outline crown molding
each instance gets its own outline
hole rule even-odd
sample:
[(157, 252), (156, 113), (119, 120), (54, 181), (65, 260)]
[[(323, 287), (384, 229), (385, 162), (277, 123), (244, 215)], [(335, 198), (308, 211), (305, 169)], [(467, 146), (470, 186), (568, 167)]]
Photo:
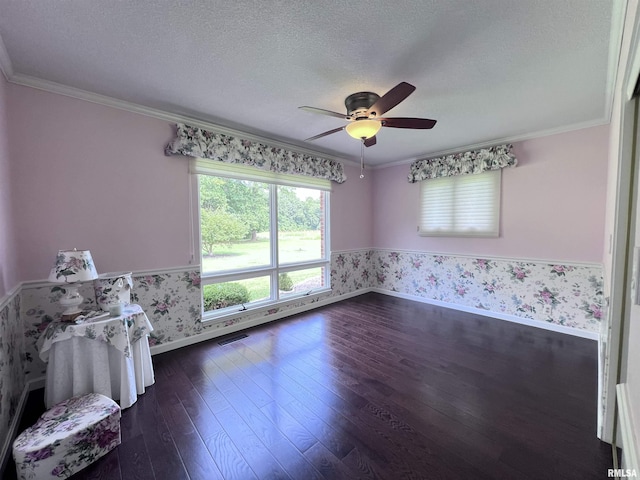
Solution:
[(587, 122), (579, 123), (561, 127), (525, 134), (499, 138), (489, 141), (476, 143), (461, 147), (433, 152), (426, 155), (369, 167), (371, 170), (388, 168), (400, 165), (410, 164), (417, 161), (428, 159), (491, 147), (508, 143), (516, 143), (545, 137), (593, 127), (605, 125), (610, 123), (609, 119), (604, 116), (602, 118)]

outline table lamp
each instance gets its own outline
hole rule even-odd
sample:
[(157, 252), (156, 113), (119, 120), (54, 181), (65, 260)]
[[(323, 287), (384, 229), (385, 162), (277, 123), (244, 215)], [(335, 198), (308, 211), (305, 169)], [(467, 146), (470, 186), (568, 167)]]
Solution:
[(54, 267), (51, 270), (48, 280), (51, 282), (68, 284), (63, 287), (66, 293), (59, 301), (61, 306), (66, 309), (62, 312), (63, 318), (78, 315), (81, 311), (79, 307), (83, 303), (83, 298), (78, 291), (79, 286), (78, 283), (93, 280), (99, 277), (89, 250), (60, 250), (57, 255)]

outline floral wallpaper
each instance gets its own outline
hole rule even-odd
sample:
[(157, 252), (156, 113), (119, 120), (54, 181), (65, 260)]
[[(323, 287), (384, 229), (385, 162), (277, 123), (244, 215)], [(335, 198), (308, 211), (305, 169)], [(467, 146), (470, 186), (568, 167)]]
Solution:
[(362, 250), (360, 251), (354, 251), (334, 253), (332, 256), (331, 267), (331, 276), (332, 296), (339, 296), (375, 286), (375, 280), (372, 275), (372, 259), (374, 255), (374, 251), (370, 250)]
[(470, 174), (478, 174), (486, 171), (495, 170), (507, 167), (515, 167), (517, 164), (517, 159), (512, 153), (512, 144), (506, 144), (473, 151), (469, 151), (436, 158), (419, 160), (411, 164), (408, 179), (409, 183), (413, 183), (424, 180), (442, 177)]
[(598, 333), (603, 315), (603, 275), (601, 267), (511, 260), (458, 257), (411, 252), (387, 251), (376, 251), (373, 255), (371, 268), (377, 288), (477, 309), (506, 314), (566, 326)]
[(20, 294), (16, 293), (0, 304), (0, 440), (0, 448), (9, 434), (9, 428), (16, 412), (25, 383), (23, 338), (20, 312), (21, 298)]
[(142, 276), (133, 275), (133, 286), (131, 296), (131, 301), (142, 306), (155, 329), (150, 336), (150, 346), (171, 342), (183, 338), (203, 333), (203, 325), (200, 321), (201, 313), (200, 275), (198, 269), (184, 272), (165, 273)]

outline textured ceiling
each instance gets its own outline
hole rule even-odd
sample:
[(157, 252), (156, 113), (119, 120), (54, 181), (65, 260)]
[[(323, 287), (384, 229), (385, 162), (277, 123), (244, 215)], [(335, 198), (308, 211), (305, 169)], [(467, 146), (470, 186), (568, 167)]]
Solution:
[(372, 91), (381, 95), (403, 80), (417, 86), (416, 92), (386, 115), (434, 118), (439, 121), (433, 130), (382, 129), (377, 144), (364, 152), (370, 166), (401, 162), (461, 148), (518, 139), (608, 122), (624, 2), (601, 0), (434, 0), (305, 2), (301, 0), (226, 1), (80, 0), (0, 0), (0, 36), (6, 51), (0, 53), (1, 67), (10, 81), (56, 89), (53, 83), (173, 114), (181, 115), (346, 159), (359, 160), (360, 144), (343, 131), (309, 143), (303, 139), (344, 124), (340, 119), (308, 113), (297, 108), (305, 104), (344, 113), (344, 97), (358, 91)]

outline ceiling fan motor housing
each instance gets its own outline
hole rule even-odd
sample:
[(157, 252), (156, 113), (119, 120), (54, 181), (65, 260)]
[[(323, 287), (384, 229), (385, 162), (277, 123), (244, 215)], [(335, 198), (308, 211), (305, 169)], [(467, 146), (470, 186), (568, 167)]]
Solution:
[(348, 96), (345, 100), (345, 105), (349, 116), (353, 116), (355, 118), (363, 117), (368, 117), (368, 109), (381, 97), (373, 92), (358, 92)]

